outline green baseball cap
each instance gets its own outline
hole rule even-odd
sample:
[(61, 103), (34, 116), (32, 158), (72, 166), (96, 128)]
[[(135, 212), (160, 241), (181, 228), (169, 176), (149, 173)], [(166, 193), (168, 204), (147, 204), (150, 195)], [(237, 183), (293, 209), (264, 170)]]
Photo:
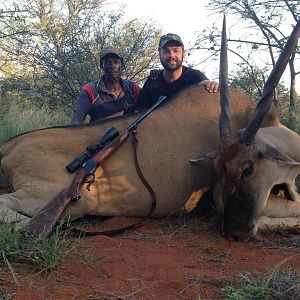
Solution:
[(184, 45), (181, 39), (177, 34), (169, 33), (168, 34), (161, 36), (159, 43), (159, 47), (158, 48), (159, 50), (164, 47), (167, 43), (171, 41), (175, 41), (176, 42), (182, 46), (184, 46)]

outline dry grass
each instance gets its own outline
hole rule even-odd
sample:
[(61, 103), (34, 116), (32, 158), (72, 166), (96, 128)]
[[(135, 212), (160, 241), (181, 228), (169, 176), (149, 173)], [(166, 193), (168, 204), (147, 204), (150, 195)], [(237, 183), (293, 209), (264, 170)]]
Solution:
[[(91, 295), (89, 295), (82, 299), (83, 300), (139, 300), (140, 298), (140, 293), (145, 290), (148, 286), (144, 281), (137, 279), (128, 279), (128, 284), (132, 286), (133, 291), (128, 293), (116, 292), (105, 292), (97, 290)], [(155, 300), (155, 298), (152, 298), (151, 295), (147, 295), (150, 296), (146, 299), (151, 299)]]
[(300, 277), (294, 274), (288, 270), (284, 271), (280, 270), (281, 266), (287, 260), (284, 260), (279, 264), (265, 273), (259, 273), (254, 275), (249, 273), (242, 274), (240, 277), (240, 282), (237, 284), (228, 286), (222, 289), (226, 294), (226, 299), (231, 300), (245, 300), (249, 299), (266, 300), (295, 300), (300, 299)]
[(225, 276), (220, 277), (216, 278), (213, 279), (202, 275), (193, 276), (189, 274), (185, 278), (188, 284), (179, 294), (179, 295), (183, 295), (187, 289), (192, 289), (195, 291), (196, 297), (197, 300), (204, 299), (208, 299), (204, 296), (203, 292), (205, 291), (205, 287), (209, 286), (213, 286), (214, 288), (219, 290), (220, 294), (225, 294), (220, 289), (232, 283), (233, 279), (231, 277)]
[(292, 228), (294, 229), (284, 230), (279, 230), (275, 232), (272, 233), (276, 239), (271, 241), (269, 240), (261, 239), (257, 240), (262, 243), (265, 247), (269, 248), (286, 249), (284, 250), (296, 251), (298, 252), (300, 248), (300, 228)]
[(20, 232), (11, 232), (10, 225), (6, 220), (6, 216), (2, 216), (0, 220), (0, 267), (6, 268), (12, 276), (17, 286), (19, 285), (15, 270), (26, 267), (30, 267), (42, 273), (49, 273), (57, 267), (72, 248), (71, 244), (65, 239), (64, 233), (61, 232), (58, 227), (56, 231), (50, 237), (43, 239), (36, 239), (30, 236), (25, 235)]
[(0, 289), (0, 300), (8, 300), (12, 299), (13, 295), (11, 294), (6, 293), (5, 291), (1, 290), (1, 287)]

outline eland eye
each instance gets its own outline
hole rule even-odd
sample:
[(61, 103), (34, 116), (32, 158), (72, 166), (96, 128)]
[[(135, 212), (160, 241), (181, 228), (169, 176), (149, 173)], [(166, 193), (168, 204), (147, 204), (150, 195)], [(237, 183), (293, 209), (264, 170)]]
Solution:
[(242, 176), (248, 176), (252, 174), (253, 172), (253, 166), (251, 163), (251, 165), (246, 167), (243, 171)]

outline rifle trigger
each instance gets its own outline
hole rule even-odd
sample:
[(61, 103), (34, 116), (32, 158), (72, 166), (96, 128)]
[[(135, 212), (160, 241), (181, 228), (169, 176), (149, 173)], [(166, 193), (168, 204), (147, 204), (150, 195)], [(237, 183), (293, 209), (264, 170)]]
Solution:
[(88, 183), (86, 187), (87, 190), (90, 191), (90, 186), (94, 183), (95, 179), (95, 175), (94, 173), (91, 173), (87, 175), (92, 177), (92, 178), (88, 180), (86, 179), (85, 178), (85, 183)]

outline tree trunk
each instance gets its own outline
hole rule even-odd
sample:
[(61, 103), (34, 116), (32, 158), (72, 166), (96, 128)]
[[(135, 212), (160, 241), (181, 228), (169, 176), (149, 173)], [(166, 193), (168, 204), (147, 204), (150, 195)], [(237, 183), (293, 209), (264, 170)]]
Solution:
[(289, 114), (289, 118), (291, 122), (293, 117), (294, 116), (295, 110), (296, 89), (296, 77), (294, 63), (294, 59), (293, 59), (295, 55), (293, 55), (291, 60), (289, 61), (290, 75), (290, 97)]

